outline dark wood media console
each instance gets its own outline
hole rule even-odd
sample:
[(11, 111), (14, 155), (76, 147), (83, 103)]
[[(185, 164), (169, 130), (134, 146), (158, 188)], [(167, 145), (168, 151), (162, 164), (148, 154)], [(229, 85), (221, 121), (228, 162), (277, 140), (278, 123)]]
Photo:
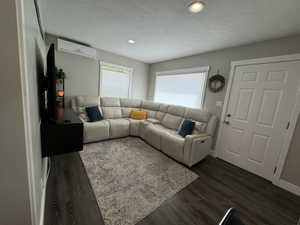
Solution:
[(57, 116), (55, 120), (47, 120), (41, 123), (42, 155), (43, 157), (47, 157), (62, 154), (80, 151), (84, 150), (83, 149), (83, 123), (78, 117), (71, 109), (63, 108), (57, 108)]

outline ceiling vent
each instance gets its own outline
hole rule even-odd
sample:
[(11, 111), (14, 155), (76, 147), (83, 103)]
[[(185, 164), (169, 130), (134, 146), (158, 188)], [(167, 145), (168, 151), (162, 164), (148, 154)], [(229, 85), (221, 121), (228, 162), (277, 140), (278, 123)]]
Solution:
[(72, 42), (61, 39), (58, 39), (57, 42), (57, 50), (60, 51), (82, 56), (94, 59), (97, 59), (97, 50), (93, 48), (82, 45)]

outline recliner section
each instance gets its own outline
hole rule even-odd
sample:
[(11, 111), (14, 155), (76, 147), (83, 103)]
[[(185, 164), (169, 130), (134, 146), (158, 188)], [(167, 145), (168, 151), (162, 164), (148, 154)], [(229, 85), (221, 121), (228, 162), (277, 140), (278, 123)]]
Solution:
[[(84, 142), (88, 143), (123, 137), (132, 136), (140, 137), (149, 144), (176, 160), (190, 167), (198, 162), (208, 155), (211, 151), (212, 139), (217, 123), (217, 118), (210, 113), (198, 109), (194, 109), (180, 106), (163, 104), (147, 101), (132, 99), (105, 97), (94, 96), (90, 97), (86, 96), (78, 96), (71, 99), (73, 110), (78, 114), (80, 119), (84, 122)], [(181, 124), (184, 119), (192, 119), (203, 125), (201, 132), (196, 131), (191, 135), (189, 135), (184, 138), (178, 134)], [(104, 120), (97, 122), (89, 123), (85, 113), (85, 107), (98, 105), (103, 115)], [(148, 115), (148, 119), (144, 120), (135, 120), (130, 118), (131, 110), (145, 110)]]

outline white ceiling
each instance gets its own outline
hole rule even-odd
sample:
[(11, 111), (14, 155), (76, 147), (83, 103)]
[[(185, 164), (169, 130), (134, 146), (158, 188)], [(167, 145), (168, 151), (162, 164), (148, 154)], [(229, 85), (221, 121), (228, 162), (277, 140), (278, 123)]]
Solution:
[[(234, 46), (296, 34), (300, 32), (300, 0), (204, 0), (206, 7), (200, 14), (190, 14), (187, 7), (193, 0), (47, 0), (46, 5), (46, 11), (44, 20), (47, 32), (87, 43), (97, 48), (105, 50), (149, 63), (161, 61)], [(131, 38), (137, 41), (135, 45), (131, 45), (126, 42)]]

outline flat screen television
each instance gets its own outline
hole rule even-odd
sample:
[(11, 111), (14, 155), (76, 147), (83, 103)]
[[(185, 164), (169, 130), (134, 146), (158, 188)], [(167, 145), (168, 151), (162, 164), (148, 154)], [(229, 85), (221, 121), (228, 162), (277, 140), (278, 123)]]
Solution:
[(49, 119), (47, 120), (55, 119), (56, 117), (56, 76), (55, 55), (55, 49), (54, 44), (51, 44), (48, 51), (47, 56), (47, 69), (46, 76), (43, 74), (39, 74), (39, 99), (40, 115), (42, 120)]
[(47, 87), (47, 111), (48, 117), (53, 118), (55, 117), (56, 113), (56, 75), (55, 56), (55, 49), (54, 44), (51, 44), (51, 45), (48, 51), (47, 58), (47, 72), (46, 76), (48, 89)]

